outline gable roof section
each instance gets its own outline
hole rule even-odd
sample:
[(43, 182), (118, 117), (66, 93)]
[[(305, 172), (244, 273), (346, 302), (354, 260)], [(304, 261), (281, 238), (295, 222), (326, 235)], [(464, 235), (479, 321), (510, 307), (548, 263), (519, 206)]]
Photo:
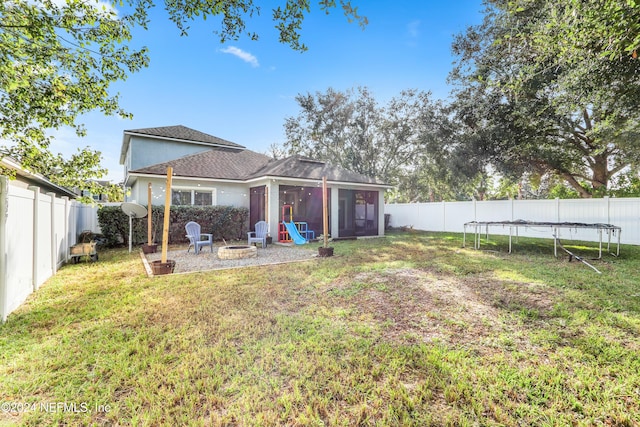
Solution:
[(248, 179), (253, 179), (263, 177), (282, 177), (321, 180), (325, 175), (329, 181), (342, 182), (387, 186), (389, 185), (375, 178), (358, 173), (350, 171), (344, 168), (308, 158), (300, 155), (297, 155), (278, 160), (273, 160), (263, 167), (250, 175)]
[(236, 180), (245, 180), (252, 172), (261, 168), (269, 162), (271, 157), (248, 150), (240, 150), (217, 148), (158, 164), (131, 171), (130, 173), (165, 175), (168, 166), (172, 166), (174, 176), (185, 177)]
[(389, 185), (375, 178), (347, 170), (338, 166), (297, 155), (278, 160), (274, 160), (265, 155), (248, 150), (238, 150), (226, 148), (212, 148), (211, 150), (186, 156), (170, 161), (130, 171), (131, 174), (165, 175), (168, 167), (171, 166), (175, 177), (213, 179), (244, 181), (266, 177), (321, 180), (325, 175), (329, 181), (362, 184), (385, 186)]
[(124, 160), (129, 146), (131, 136), (137, 136), (150, 138), (184, 142), (215, 147), (224, 147), (240, 149), (244, 149), (244, 146), (180, 125), (171, 126), (126, 130), (124, 132), (122, 145), (121, 149), (120, 164), (124, 164)]

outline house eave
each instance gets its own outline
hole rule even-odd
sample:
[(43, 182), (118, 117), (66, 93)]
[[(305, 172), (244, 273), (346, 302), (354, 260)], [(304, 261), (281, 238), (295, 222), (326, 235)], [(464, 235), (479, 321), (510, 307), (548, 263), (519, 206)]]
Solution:
[[(246, 183), (250, 183), (262, 181), (267, 180), (272, 180), (290, 182), (301, 182), (317, 184), (321, 184), (322, 180), (315, 179), (303, 178), (286, 177), (274, 175), (266, 175), (260, 177), (252, 178), (245, 181)], [(327, 183), (333, 185), (349, 185), (366, 187), (370, 187), (390, 189), (394, 188), (394, 186), (386, 184), (366, 183), (351, 181), (343, 181), (327, 180)]]
[(128, 149), (128, 147), (130, 143), (130, 139), (131, 135), (126, 132), (124, 133), (123, 142), (121, 148), (121, 152), (119, 162), (120, 165), (124, 165), (125, 161), (126, 153)]
[[(187, 179), (196, 181), (209, 182), (239, 183), (240, 185), (247, 182), (244, 180), (233, 179), (217, 178), (195, 177), (188, 176), (178, 175), (174, 173), (171, 179)], [(130, 172), (128, 177), (143, 178), (154, 178), (156, 179), (161, 178), (165, 178), (167, 174), (158, 174), (142, 173)]]
[(16, 171), (16, 174), (28, 179), (32, 180), (38, 183), (55, 190), (61, 194), (75, 199), (78, 195), (66, 188), (53, 183), (43, 176), (39, 174), (30, 172), (26, 170), (16, 161), (10, 158), (6, 157), (1, 159), (0, 158), (0, 163), (4, 164), (7, 167)]
[[(202, 182), (215, 182), (241, 184), (250, 184), (266, 180), (273, 180), (283, 182), (310, 183), (314, 185), (321, 185), (322, 181), (317, 179), (284, 177), (275, 175), (267, 175), (244, 180), (240, 179), (213, 178), (201, 177), (196, 177), (177, 175), (174, 172), (173, 179), (185, 179)], [(372, 188), (379, 188), (390, 189), (395, 188), (391, 185), (385, 184), (366, 183), (347, 181), (341, 181), (327, 180), (328, 185), (347, 185)], [(153, 178), (155, 179), (167, 177), (165, 174), (154, 174), (130, 172), (128, 178)], [(130, 180), (127, 179), (127, 186)]]

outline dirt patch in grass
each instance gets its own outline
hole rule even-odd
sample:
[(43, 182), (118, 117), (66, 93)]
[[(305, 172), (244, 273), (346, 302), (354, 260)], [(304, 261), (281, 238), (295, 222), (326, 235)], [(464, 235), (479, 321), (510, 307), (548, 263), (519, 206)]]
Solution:
[(486, 349), (486, 340), (523, 327), (522, 323), (513, 321), (514, 317), (529, 322), (542, 321), (553, 308), (554, 295), (558, 290), (533, 283), (520, 283), (499, 280), (491, 276), (457, 277), (424, 269), (405, 268), (359, 273), (350, 280), (332, 282), (327, 289), (343, 305), (355, 310), (360, 318), (370, 318), (371, 325), (380, 325), (383, 338), (402, 343), (441, 341), (450, 344), (461, 345), (467, 348)]

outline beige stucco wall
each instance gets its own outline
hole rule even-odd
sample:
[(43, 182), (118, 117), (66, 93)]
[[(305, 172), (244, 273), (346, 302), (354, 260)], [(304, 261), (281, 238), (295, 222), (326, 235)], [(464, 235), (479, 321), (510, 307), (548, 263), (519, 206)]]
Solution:
[[(213, 205), (244, 207), (249, 208), (249, 185), (241, 183), (230, 183), (219, 181), (195, 180), (180, 178), (174, 178), (172, 181), (172, 189), (193, 189), (205, 191), (212, 191)], [(166, 178), (144, 177), (138, 177), (130, 192), (126, 197), (126, 201), (147, 205), (148, 183), (152, 183), (152, 205), (164, 205), (166, 196)]]

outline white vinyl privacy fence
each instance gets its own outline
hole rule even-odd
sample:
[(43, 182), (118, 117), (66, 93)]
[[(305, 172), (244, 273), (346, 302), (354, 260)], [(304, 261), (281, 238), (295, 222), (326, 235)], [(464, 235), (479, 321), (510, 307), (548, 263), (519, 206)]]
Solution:
[[(620, 243), (640, 245), (640, 198), (605, 198), (599, 199), (570, 199), (482, 201), (424, 203), (408, 204), (385, 204), (385, 214), (390, 214), (390, 225), (394, 227), (411, 226), (415, 229), (428, 231), (463, 232), (465, 223), (476, 221), (480, 222), (499, 221), (560, 222), (609, 224), (621, 227)], [(561, 239), (599, 241), (598, 231), (591, 229), (582, 230), (569, 228), (559, 230)], [(520, 227), (519, 236), (550, 238), (552, 232), (549, 227)], [(509, 234), (509, 227), (492, 227), (491, 234)]]
[(76, 243), (79, 231), (76, 213), (80, 204), (65, 197), (59, 198), (53, 193), (41, 194), (39, 187), (22, 188), (8, 185), (8, 179), (0, 175), (0, 321), (4, 321), (9, 314), (25, 301), (27, 297), (56, 272), (59, 267), (68, 259), (69, 247)]

